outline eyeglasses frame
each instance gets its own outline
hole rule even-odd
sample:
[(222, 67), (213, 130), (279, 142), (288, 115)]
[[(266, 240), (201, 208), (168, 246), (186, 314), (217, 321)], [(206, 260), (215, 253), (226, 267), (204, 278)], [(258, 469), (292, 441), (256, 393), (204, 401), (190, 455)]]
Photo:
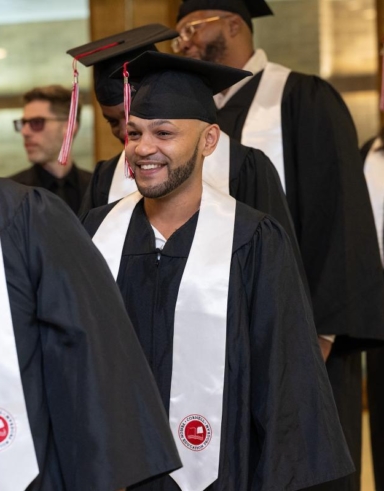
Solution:
[[(174, 38), (171, 42), (171, 46), (174, 53), (178, 53), (181, 51), (180, 46), (180, 40), (185, 42), (190, 41), (196, 32), (195, 25), (211, 22), (220, 20), (231, 16), (229, 15), (224, 15), (222, 16), (215, 16), (205, 19), (188, 22), (181, 30), (178, 37)], [(190, 35), (186, 35), (185, 30), (187, 27), (192, 29)]]
[[(59, 118), (39, 117), (36, 117), (32, 118), (21, 118), (13, 121), (15, 131), (19, 133), (21, 132), (25, 124), (29, 124), (30, 128), (33, 132), (40, 132), (44, 130), (46, 121), (65, 121), (68, 119), (66, 118)], [(41, 121), (42, 125), (41, 129), (35, 130), (37, 129), (33, 129), (33, 122), (31, 126), (31, 121), (37, 121), (35, 120)]]

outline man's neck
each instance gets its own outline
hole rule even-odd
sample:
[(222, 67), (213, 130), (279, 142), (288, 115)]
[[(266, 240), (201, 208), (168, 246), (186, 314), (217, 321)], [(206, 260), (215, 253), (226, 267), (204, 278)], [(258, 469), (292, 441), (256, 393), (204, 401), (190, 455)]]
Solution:
[(250, 59), (254, 55), (255, 51), (253, 48), (247, 48), (245, 49), (233, 50), (229, 53), (227, 55), (223, 63), (225, 65), (233, 68), (242, 69)]
[(167, 240), (178, 229), (182, 226), (199, 210), (201, 201), (202, 191), (202, 184), (199, 189), (195, 189), (190, 193), (172, 193), (165, 197), (156, 199), (144, 198), (144, 208), (149, 221)]
[(58, 161), (53, 162), (49, 162), (44, 164), (41, 164), (41, 167), (46, 171), (55, 177), (59, 179), (63, 178), (69, 173), (73, 166), (73, 164), (72, 160), (69, 160), (66, 165), (62, 165), (57, 162)]

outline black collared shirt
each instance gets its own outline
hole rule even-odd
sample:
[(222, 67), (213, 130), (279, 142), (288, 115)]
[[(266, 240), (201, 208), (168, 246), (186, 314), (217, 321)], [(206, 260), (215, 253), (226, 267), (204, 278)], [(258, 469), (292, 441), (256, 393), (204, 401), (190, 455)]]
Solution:
[(78, 213), (82, 198), (85, 192), (91, 177), (91, 173), (87, 171), (80, 169), (74, 165), (72, 167), (68, 174), (62, 178), (57, 178), (37, 164), (34, 164), (31, 168), (9, 177), (13, 180), (19, 183), (30, 186), (36, 186), (44, 188), (52, 192), (64, 200), (75, 213)]

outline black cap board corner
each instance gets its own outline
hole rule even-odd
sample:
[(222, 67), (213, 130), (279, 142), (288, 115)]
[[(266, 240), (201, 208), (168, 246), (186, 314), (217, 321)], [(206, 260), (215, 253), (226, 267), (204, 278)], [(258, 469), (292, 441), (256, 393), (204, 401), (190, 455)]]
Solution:
[(147, 50), (152, 50), (156, 51), (155, 43), (165, 41), (178, 36), (178, 32), (161, 24), (148, 24), (88, 43), (78, 47), (69, 50), (66, 52), (87, 67), (94, 66), (94, 86), (97, 99), (99, 103), (108, 106), (113, 106), (123, 103), (123, 80), (110, 80), (109, 75), (124, 63), (136, 57)]

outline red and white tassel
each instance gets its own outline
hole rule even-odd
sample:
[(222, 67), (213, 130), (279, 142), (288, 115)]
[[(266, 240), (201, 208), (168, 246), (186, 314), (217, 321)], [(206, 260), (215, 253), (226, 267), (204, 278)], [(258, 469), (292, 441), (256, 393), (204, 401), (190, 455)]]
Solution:
[(131, 87), (129, 83), (129, 74), (127, 68), (128, 62), (125, 62), (123, 66), (124, 91), (124, 101), (125, 123), (125, 173), (126, 177), (133, 179), (134, 177), (134, 173), (129, 163), (127, 156), (127, 148), (129, 139), (128, 134), (128, 130), (127, 126), (129, 118), (131, 103)]
[(74, 78), (72, 90), (70, 109), (68, 120), (68, 124), (66, 133), (61, 149), (58, 160), (61, 165), (66, 165), (68, 158), (70, 154), (74, 136), (74, 132), (76, 121), (78, 104), (79, 96), (79, 86), (78, 79), (77, 62), (74, 58), (73, 65), (73, 70)]

